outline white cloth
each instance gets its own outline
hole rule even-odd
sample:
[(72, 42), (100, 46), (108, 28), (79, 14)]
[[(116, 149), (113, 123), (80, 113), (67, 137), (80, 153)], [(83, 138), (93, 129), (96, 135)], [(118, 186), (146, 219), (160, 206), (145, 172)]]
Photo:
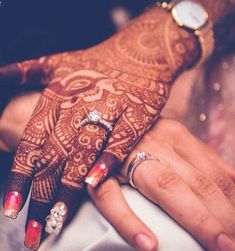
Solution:
[[(59, 238), (57, 237), (51, 236), (44, 241), (38, 251), (130, 251), (135, 250), (127, 244), (118, 234), (114, 229), (97, 210), (91, 202), (87, 201), (81, 208), (68, 227), (63, 232)], [(199, 244), (183, 229), (165, 213), (158, 207), (150, 202), (136, 191), (128, 186), (123, 186), (122, 190), (129, 204), (134, 211), (152, 230), (158, 238), (159, 242), (159, 251), (203, 251)], [(24, 229), (25, 217), (26, 219), (27, 206), (25, 206), (16, 220), (12, 220), (0, 217), (0, 251), (19, 251), (28, 250), (23, 247)]]

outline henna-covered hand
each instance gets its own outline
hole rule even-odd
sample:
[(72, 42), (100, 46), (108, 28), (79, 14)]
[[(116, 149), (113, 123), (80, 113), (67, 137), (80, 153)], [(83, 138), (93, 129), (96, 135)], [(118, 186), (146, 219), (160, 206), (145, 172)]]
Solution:
[[(154, 8), (135, 20), (123, 30), (103, 43), (88, 50), (68, 53), (47, 57), (18, 64), (18, 69), (21, 69), (22, 83), (26, 83), (35, 80), (43, 82), (48, 85), (39, 99), (37, 106), (27, 127), (18, 148), (10, 177), (4, 204), (4, 213), (11, 217), (15, 217), (26, 199), (33, 177), (34, 177), (26, 231), (25, 243), (27, 247), (36, 248), (39, 244), (42, 226), (49, 209), (55, 199), (66, 203), (69, 213), (75, 208), (72, 198), (77, 198), (89, 169), (94, 163), (100, 151), (105, 147), (103, 153), (96, 164), (96, 168), (104, 165), (109, 171), (122, 162), (137, 142), (158, 117), (168, 95), (168, 87), (182, 69), (186, 68), (196, 60), (199, 54), (198, 45), (194, 37), (186, 31), (179, 29), (170, 16), (163, 10)], [(97, 125), (86, 125), (80, 128), (80, 123), (90, 112), (95, 110), (102, 112), (102, 118), (111, 123), (114, 128), (111, 134), (107, 134), (105, 129)]]
[[(197, 43), (190, 33), (179, 29), (168, 13), (161, 9), (154, 8), (135, 20), (125, 29), (99, 45), (84, 51), (72, 52), (17, 64), (23, 73), (23, 82), (27, 82), (34, 77), (29, 74), (34, 69), (39, 69), (34, 72), (44, 72), (40, 76), (40, 81), (44, 81), (48, 86), (43, 92), (18, 147), (10, 177), (4, 204), (4, 214), (14, 218), (22, 206), (28, 194), (32, 179), (34, 176), (25, 242), (27, 247), (37, 247), (40, 236), (41, 226), (45, 223), (45, 218), (59, 188), (57, 200), (64, 202), (72, 213), (74, 204), (70, 197), (76, 198), (83, 186), (88, 170), (95, 161), (99, 152), (105, 146), (104, 152), (98, 161), (105, 164), (110, 170), (121, 163), (140, 138), (158, 117), (161, 109), (165, 103), (168, 95), (168, 87), (181, 69), (193, 63), (198, 56)], [(95, 110), (102, 112), (102, 118), (111, 123), (114, 128), (111, 134), (107, 134), (106, 130), (100, 126), (88, 124), (80, 128), (80, 123), (90, 112)], [(32, 241), (32, 235), (30, 231), (34, 225), (39, 226), (36, 240)]]
[[(142, 162), (135, 171), (134, 177), (134, 181), (141, 191), (147, 197), (152, 200), (157, 204), (161, 203), (161, 207), (163, 208), (191, 234), (209, 250), (214, 250), (217, 246), (216, 240), (220, 232), (231, 234), (231, 239), (234, 234), (234, 210), (230, 207), (235, 205), (235, 199), (234, 194), (235, 186), (231, 178), (235, 180), (235, 173), (233, 169), (227, 165), (211, 150), (194, 137), (178, 122), (164, 119), (158, 122), (144, 137), (131, 153), (128, 158), (122, 171), (123, 177), (118, 176), (122, 183), (126, 181), (126, 168), (132, 159), (136, 157), (136, 153), (143, 150), (159, 158), (160, 162)], [(90, 194), (95, 204), (99, 210), (108, 220), (124, 239), (137, 250), (150, 250), (150, 245), (153, 248), (156, 244), (156, 237), (151, 231), (136, 215), (130, 208), (125, 200), (118, 184), (115, 178), (110, 178), (96, 189), (89, 189)], [(28, 106), (29, 102), (33, 103), (37, 100), (38, 96), (34, 94), (17, 98), (14, 103), (9, 105), (4, 113), (4, 117), (0, 121), (0, 131), (3, 124), (11, 128), (11, 138), (22, 132), (23, 126), (29, 120), (29, 116), (33, 111), (33, 107)], [(200, 206), (200, 210), (196, 210), (198, 215), (206, 214), (212, 223), (208, 229), (208, 224), (197, 224), (201, 217), (192, 217), (191, 200), (193, 200), (195, 205)], [(176, 189), (175, 179), (169, 179), (169, 174), (184, 180), (188, 189), (186, 189), (189, 196), (185, 197), (185, 193), (180, 190)], [(19, 126), (15, 127), (8, 118), (10, 114), (15, 116)], [(147, 243), (137, 239), (139, 235), (143, 237), (143, 233), (149, 240)], [(208, 197), (208, 181), (214, 192)], [(172, 201), (172, 192), (180, 192), (176, 195)], [(48, 230), (54, 221), (49, 221)], [(18, 113), (22, 109), (23, 111), (23, 117)], [(182, 202), (176, 208), (177, 200)], [(59, 214), (63, 214), (64, 210), (59, 209)], [(10, 144), (7, 148), (11, 147), (11, 142), (5, 142)], [(125, 221), (120, 221), (125, 215)], [(226, 245), (225, 251), (230, 250)], [(144, 163), (148, 166), (141, 167)], [(163, 168), (163, 174), (161, 174), (161, 168)], [(227, 212), (221, 215), (221, 211)], [(199, 164), (198, 158), (202, 159)], [(162, 182), (152, 182), (153, 180)], [(113, 204), (118, 205), (113, 208)], [(234, 250), (233, 243), (231, 249)], [(169, 196), (165, 195), (168, 191)], [(184, 147), (190, 145), (190, 148)]]

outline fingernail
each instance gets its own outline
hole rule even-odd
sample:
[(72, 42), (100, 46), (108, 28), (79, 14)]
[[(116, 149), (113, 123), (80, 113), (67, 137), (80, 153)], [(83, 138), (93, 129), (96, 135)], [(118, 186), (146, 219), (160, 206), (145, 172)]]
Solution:
[(223, 233), (224, 234), (220, 234), (217, 239), (217, 244), (219, 248), (220, 251), (234, 251), (235, 249), (235, 244), (227, 235)]
[(34, 220), (29, 220), (27, 224), (27, 226), (26, 230), (24, 243), (25, 247), (32, 249), (37, 249), (39, 246), (41, 237), (42, 225), (38, 222)]
[(14, 219), (16, 218), (19, 211), (21, 207), (22, 203), (22, 196), (19, 192), (15, 191), (11, 191), (6, 195), (3, 208), (3, 215), (10, 218)]
[(67, 206), (62, 202), (57, 202), (53, 208), (51, 209), (50, 214), (46, 219), (47, 222), (45, 230), (47, 233), (52, 234), (58, 235), (60, 232), (66, 219), (68, 210), (67, 211)]
[(93, 187), (93, 188), (97, 186), (104, 178), (107, 174), (108, 173), (108, 169), (105, 164), (96, 164), (91, 170), (85, 180), (85, 182)]
[(135, 240), (137, 247), (140, 251), (156, 251), (157, 249), (156, 243), (149, 237), (146, 235), (142, 233), (136, 235)]

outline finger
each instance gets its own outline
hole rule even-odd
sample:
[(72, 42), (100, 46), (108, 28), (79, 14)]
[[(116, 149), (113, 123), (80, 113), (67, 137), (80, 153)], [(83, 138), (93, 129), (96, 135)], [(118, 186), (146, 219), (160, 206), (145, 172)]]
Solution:
[[(168, 150), (168, 154), (165, 156), (165, 160), (170, 168), (183, 179), (183, 180), (192, 190), (200, 199), (200, 200), (210, 211), (223, 225), (228, 233), (235, 238), (235, 209), (229, 200), (219, 188), (214, 181), (206, 177), (203, 173), (199, 171), (193, 166), (182, 158), (172, 150), (173, 151)], [(209, 170), (210, 166), (207, 167)]]
[(135, 214), (129, 206), (126, 201), (122, 193), (119, 185), (115, 178), (109, 178), (108, 180), (101, 184), (98, 188), (94, 189), (92, 187), (88, 187), (88, 191), (91, 197), (95, 204), (98, 209), (110, 223), (128, 243), (136, 249), (143, 251), (147, 251), (156, 250), (157, 246), (157, 240), (155, 236), (152, 232)]
[[(93, 164), (106, 141), (107, 136), (108, 136), (105, 129), (99, 125), (87, 124), (80, 128), (80, 130), (73, 142), (73, 148), (69, 155), (62, 175), (60, 188), (56, 201), (55, 205), (52, 210), (51, 214), (49, 215), (46, 227), (46, 231), (49, 233), (53, 233), (57, 234), (60, 232), (63, 225), (66, 222), (70, 219), (76, 210), (81, 196), (81, 192), (84, 186), (84, 179), (88, 172), (89, 167)], [(62, 202), (66, 211), (66, 216), (59, 222), (59, 227), (53, 227), (52, 225), (54, 217), (54, 211), (58, 210), (58, 205), (62, 205)]]
[[(119, 119), (112, 132), (108, 142), (103, 153), (99, 158), (87, 176), (85, 182), (92, 186), (92, 187), (96, 187), (105, 177), (109, 173), (110, 173), (119, 167), (124, 160), (138, 141), (141, 138), (153, 121), (153, 114), (144, 110), (142, 106), (135, 108), (128, 107)], [(157, 116), (155, 113), (155, 119)]]
[(213, 163), (216, 163), (217, 166), (223, 169), (229, 175), (231, 179), (235, 182), (235, 169), (225, 162), (222, 157), (221, 157), (217, 154), (213, 148), (198, 140), (197, 139), (198, 146), (201, 146), (202, 148)]
[[(219, 240), (226, 231), (219, 221), (215, 217), (202, 203), (189, 187), (175, 172), (165, 165), (155, 161), (146, 161), (139, 165), (134, 174), (134, 181), (139, 191), (154, 202), (158, 204), (178, 222), (185, 228), (208, 250), (214, 251), (215, 250), (219, 250)], [(232, 241), (232, 249), (226, 249), (227, 251), (234, 250), (235, 245)], [(183, 194), (185, 199), (181, 198)]]
[(43, 227), (45, 224), (45, 219), (48, 214), (51, 207), (57, 191), (58, 191), (60, 181), (66, 158), (66, 155), (63, 150), (55, 139), (53, 132), (49, 139), (44, 145), (41, 153), (35, 163), (35, 176), (33, 182), (30, 200), (26, 225), (26, 230), (24, 242), (25, 247), (33, 249), (37, 249), (40, 243)]
[[(35, 162), (35, 174), (29, 206), (26, 228), (25, 241), (25, 247), (37, 249), (40, 242), (43, 227), (45, 224), (45, 219), (49, 212), (53, 202), (54, 202), (58, 191), (62, 175), (66, 161), (71, 151), (74, 139), (77, 134), (77, 130), (73, 124), (67, 123), (67, 119), (75, 118), (75, 122), (81, 115), (74, 111), (67, 115), (67, 111), (62, 113), (60, 115), (53, 131), (47, 141), (44, 145), (40, 154)], [(33, 226), (37, 225), (36, 230)]]
[(18, 64), (12, 64), (5, 66), (1, 66), (0, 69), (0, 83), (1, 85), (4, 84), (8, 86), (8, 88), (10, 84), (11, 88), (13, 84), (14, 85), (21, 83), (22, 77), (22, 73), (17, 65)]
[[(227, 165), (211, 148), (200, 141), (190, 134), (186, 128), (182, 128), (177, 132), (181, 135), (179, 141), (172, 143), (172, 147), (174, 148), (176, 152), (200, 171), (204, 173), (208, 178), (213, 180), (223, 192), (229, 199), (235, 207), (235, 185), (230, 175), (234, 176), (234, 172), (231, 170), (232, 168)], [(230, 169), (230, 172), (225, 171)]]
[(14, 160), (13, 166), (10, 175), (7, 185), (4, 202), (4, 208), (3, 212), (5, 216), (12, 218), (16, 218), (18, 213), (23, 206), (29, 192), (30, 187), (31, 183), (34, 173), (35, 161), (41, 151), (41, 149), (49, 135), (57, 119), (57, 106), (54, 105), (52, 101), (48, 99), (45, 95), (41, 95), (31, 119), (26, 129), (18, 147)]

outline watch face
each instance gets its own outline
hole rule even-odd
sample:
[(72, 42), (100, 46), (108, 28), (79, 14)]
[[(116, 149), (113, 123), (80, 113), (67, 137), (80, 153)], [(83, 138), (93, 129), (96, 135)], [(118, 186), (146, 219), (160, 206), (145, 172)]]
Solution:
[(172, 9), (172, 14), (176, 22), (180, 25), (195, 30), (201, 27), (207, 22), (208, 18), (208, 14), (200, 4), (191, 0), (183, 0), (175, 5)]

